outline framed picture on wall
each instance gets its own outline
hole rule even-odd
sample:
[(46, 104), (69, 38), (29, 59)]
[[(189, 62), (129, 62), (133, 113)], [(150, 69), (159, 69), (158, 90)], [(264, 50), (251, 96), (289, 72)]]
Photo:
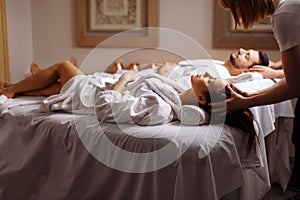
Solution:
[(139, 0), (90, 0), (88, 11), (89, 23), (88, 25), (89, 31), (124, 31), (144, 27), (146, 26), (146, 17), (147, 11), (146, 13), (147, 6), (145, 5), (145, 1)]
[[(78, 46), (89, 47), (97, 46), (101, 42), (102, 46), (125, 47), (154, 47), (158, 45), (158, 33), (152, 30), (146, 28), (149, 27), (158, 27), (158, 0), (84, 0), (76, 0), (76, 16), (77, 20), (76, 42)], [(102, 42), (118, 33), (118, 37), (114, 38), (113, 42)], [(124, 31), (129, 33), (123, 34), (119, 34)]]
[(213, 48), (221, 48), (234, 49), (242, 47), (248, 49), (279, 49), (276, 41), (273, 35), (270, 18), (266, 19), (260, 23), (255, 25), (250, 29), (246, 31), (241, 27), (237, 27), (235, 30), (235, 24), (233, 18), (230, 13), (230, 12), (222, 8), (218, 3), (218, 1), (214, 1), (213, 9)]

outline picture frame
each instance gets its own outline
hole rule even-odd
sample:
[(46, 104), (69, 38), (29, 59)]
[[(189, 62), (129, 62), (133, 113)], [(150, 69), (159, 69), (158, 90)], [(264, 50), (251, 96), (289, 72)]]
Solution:
[[(159, 0), (113, 0), (115, 1), (107, 0), (76, 0), (75, 10), (76, 22), (76, 45), (82, 47), (95, 47), (101, 43), (101, 46), (108, 47), (158, 47), (158, 32), (152, 27), (158, 27), (158, 12)], [(108, 41), (113, 35), (113, 39)]]
[(218, 1), (214, 1), (213, 10), (213, 48), (236, 49), (236, 48), (255, 49), (270, 49), (279, 50), (278, 45), (274, 37), (270, 24), (262, 23), (254, 26), (253, 28), (246, 31), (241, 27), (237, 27), (236, 30), (233, 19), (229, 11), (222, 8), (218, 3)]

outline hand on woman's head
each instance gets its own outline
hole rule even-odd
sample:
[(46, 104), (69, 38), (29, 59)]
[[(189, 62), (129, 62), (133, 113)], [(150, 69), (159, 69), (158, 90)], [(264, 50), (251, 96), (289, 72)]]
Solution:
[(245, 104), (246, 100), (245, 102), (246, 97), (250, 96), (250, 94), (241, 91), (236, 89), (233, 85), (228, 85), (227, 84), (226, 89), (229, 93), (229, 98), (222, 102), (214, 102), (210, 104), (212, 107), (212, 108), (211, 112), (216, 113), (220, 115), (226, 115), (226, 113), (230, 113), (235, 111), (244, 109), (249, 107)]
[[(210, 96), (212, 96), (214, 94), (216, 94), (217, 96), (213, 96), (215, 97), (218, 98), (218, 93), (218, 91), (223, 91), (223, 92), (224, 95), (225, 93), (225, 86), (229, 84), (228, 81), (220, 78), (213, 78), (210, 74), (206, 73), (204, 75), (200, 74), (196, 74), (192, 75), (191, 80), (192, 87), (194, 91), (194, 92), (198, 99), (198, 103), (203, 104), (211, 103), (210, 102)], [(222, 92), (219, 92), (220, 93), (222, 93)]]
[(216, 112), (222, 115), (231, 112), (242, 109), (247, 108), (244, 102), (246, 97), (250, 96), (250, 94), (239, 90), (232, 85), (230, 85), (228, 81), (220, 78), (214, 78), (208, 74), (194, 74), (191, 78), (192, 87), (200, 105), (205, 106), (210, 105), (206, 108), (207, 112)]

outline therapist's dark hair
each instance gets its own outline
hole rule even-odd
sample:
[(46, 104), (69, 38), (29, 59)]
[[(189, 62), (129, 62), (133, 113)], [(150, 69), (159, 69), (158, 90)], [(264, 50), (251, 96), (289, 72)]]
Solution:
[(266, 17), (272, 15), (275, 11), (275, 6), (273, 0), (219, 0), (219, 4), (224, 8), (230, 10), (231, 13), (235, 21), (235, 26), (243, 24), (244, 28), (247, 29), (252, 28), (253, 24), (257, 23), (261, 21)]
[[(246, 134), (248, 134), (248, 150), (250, 151), (253, 145), (256, 144), (257, 139), (256, 134), (256, 130), (254, 124), (254, 116), (250, 109), (242, 109), (244, 110), (240, 110), (226, 114), (225, 121), (223, 116), (214, 115), (211, 119), (210, 122), (212, 124), (219, 124), (224, 122), (226, 125), (237, 128), (241, 130)], [(226, 99), (230, 98), (230, 93), (227, 88), (225, 90), (219, 91), (208, 91), (205, 95), (206, 101), (206, 105), (200, 104), (199, 103), (199, 107), (206, 111), (207, 113), (211, 115), (211, 105), (209, 105), (213, 99), (214, 102), (218, 102), (223, 101)], [(236, 92), (244, 96), (246, 95), (246, 94), (231, 84), (230, 87)]]

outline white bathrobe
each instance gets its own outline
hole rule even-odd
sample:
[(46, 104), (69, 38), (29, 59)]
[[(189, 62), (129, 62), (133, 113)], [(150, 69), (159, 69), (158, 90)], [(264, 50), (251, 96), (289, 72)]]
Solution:
[(148, 74), (131, 83), (127, 84), (122, 94), (116, 91), (110, 90), (111, 86), (116, 83), (120, 75), (112, 75), (104, 73), (99, 73), (92, 75), (79, 75), (74, 77), (67, 82), (62, 89), (60, 94), (54, 95), (47, 98), (42, 102), (41, 109), (43, 111), (51, 111), (60, 110), (80, 114), (95, 114), (99, 121), (114, 123), (133, 123), (141, 125), (153, 125), (167, 123), (178, 118), (179, 110), (181, 106), (181, 102), (177, 90), (182, 90), (183, 88), (178, 85), (173, 81), (157, 74)]

